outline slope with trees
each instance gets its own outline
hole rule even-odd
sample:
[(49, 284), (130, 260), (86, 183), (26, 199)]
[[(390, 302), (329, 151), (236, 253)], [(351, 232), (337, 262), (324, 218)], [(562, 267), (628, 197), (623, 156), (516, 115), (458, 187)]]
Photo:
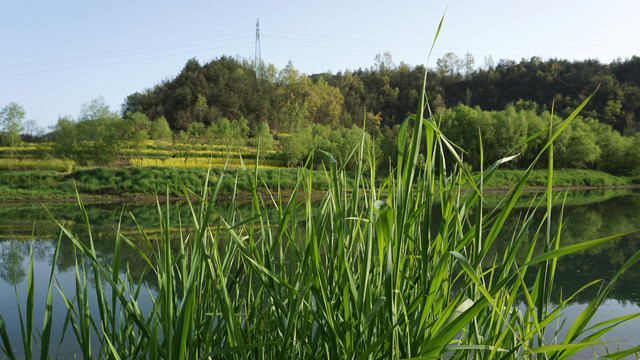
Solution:
[[(394, 63), (390, 53), (375, 56), (373, 67), (349, 71), (308, 75), (300, 72), (290, 63), (279, 71), (272, 65), (223, 56), (204, 64), (191, 58), (175, 78), (165, 80), (152, 88), (127, 96), (119, 115), (107, 108), (102, 98), (86, 103), (76, 121), (68, 116), (61, 117), (47, 139), (53, 140), (53, 153), (56, 157), (73, 160), (79, 164), (109, 164), (128, 155), (141, 156), (146, 139), (168, 142), (173, 139), (186, 157), (195, 144), (235, 147), (250, 145), (274, 152), (290, 166), (302, 165), (312, 148), (335, 153), (336, 157), (346, 159), (345, 146), (362, 127), (367, 132), (381, 168), (387, 169), (394, 163), (398, 128), (417, 103), (425, 68)], [(426, 91), (432, 111), (450, 140), (468, 150), (464, 160), (475, 168), (479, 167), (479, 140), (482, 135), (485, 162), (494, 162), (519, 142), (569, 114), (590, 94), (597, 89), (592, 99), (567, 131), (556, 141), (556, 162), (560, 167), (603, 170), (611, 173), (640, 169), (640, 135), (636, 134), (640, 123), (640, 57), (603, 64), (595, 60), (575, 61), (533, 58), (519, 61), (486, 59), (483, 66), (478, 67), (470, 54), (460, 57), (453, 53), (448, 53), (436, 61), (436, 68), (428, 71)], [(23, 132), (24, 112), (18, 104), (11, 103), (2, 109), (2, 139), (8, 146), (21, 140), (14, 135)], [(529, 163), (542, 141), (536, 140), (515, 151), (521, 154), (510, 166), (519, 167)]]

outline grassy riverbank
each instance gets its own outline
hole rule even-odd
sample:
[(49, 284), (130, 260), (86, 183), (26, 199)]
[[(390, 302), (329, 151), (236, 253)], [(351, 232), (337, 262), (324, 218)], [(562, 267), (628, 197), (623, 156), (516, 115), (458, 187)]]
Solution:
[[(157, 194), (166, 194), (167, 187), (171, 196), (182, 196), (180, 181), (190, 189), (199, 189), (203, 187), (207, 172), (207, 168), (150, 167), (112, 167), (78, 168), (71, 173), (52, 171), (0, 171), (0, 199), (9, 200), (49, 200), (74, 199), (74, 185), (82, 195), (106, 200), (120, 198), (152, 198)], [(594, 170), (580, 170), (568, 169), (556, 172), (554, 186), (561, 188), (588, 188), (633, 186), (635, 182), (633, 177), (617, 176)], [(294, 189), (300, 174), (311, 174), (313, 190), (319, 192), (326, 191), (329, 187), (328, 177), (323, 172), (298, 169), (280, 168), (278, 169), (259, 169), (259, 178), (269, 189), (289, 192)], [(234, 192), (248, 194), (251, 190), (249, 184), (243, 176), (237, 176), (242, 170), (228, 171), (221, 184), (220, 195), (231, 196)], [(498, 169), (486, 187), (506, 191), (516, 185), (525, 170), (504, 170)], [(526, 187), (533, 189), (546, 186), (547, 174), (545, 170), (536, 169), (532, 171), (526, 183)], [(215, 183), (222, 172), (221, 168), (213, 168), (210, 175), (210, 183)], [(375, 182), (382, 183), (385, 178), (379, 175)], [(348, 181), (347, 188), (351, 189), (354, 185), (353, 181)], [(353, 176), (352, 172), (347, 174)]]
[[(24, 199), (74, 199), (75, 187), (80, 194), (107, 198), (152, 197), (157, 194), (164, 195), (168, 191), (170, 196), (182, 196), (181, 183), (191, 189), (202, 189), (208, 174), (207, 168), (133, 167), (99, 168), (81, 168), (69, 173), (61, 173), (49, 171), (14, 171), (0, 172), (0, 198), (17, 200)], [(293, 189), (301, 173), (310, 173), (306, 169), (259, 169), (259, 178), (272, 189), (289, 191)], [(221, 184), (220, 193), (224, 195), (231, 195), (235, 192), (249, 193), (250, 188), (245, 177), (238, 175), (240, 170), (227, 171)], [(314, 189), (326, 190), (328, 186), (327, 178), (318, 172), (313, 175), (314, 181)], [(209, 183), (216, 183), (223, 169), (212, 169), (209, 178)]]
[[(635, 185), (636, 180), (633, 177), (621, 175), (617, 176), (604, 172), (595, 170), (573, 169), (557, 169), (554, 175), (553, 187), (565, 188), (605, 187), (628, 186)], [(498, 170), (487, 185), (489, 187), (510, 188), (515, 185), (525, 172), (525, 170)], [(548, 179), (546, 170), (537, 169), (532, 171), (526, 184), (527, 187), (546, 187)]]

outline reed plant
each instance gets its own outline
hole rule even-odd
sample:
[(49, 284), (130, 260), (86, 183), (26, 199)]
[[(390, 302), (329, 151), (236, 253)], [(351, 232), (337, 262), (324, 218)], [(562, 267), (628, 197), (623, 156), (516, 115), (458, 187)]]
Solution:
[[(363, 140), (350, 156), (358, 159), (356, 172), (346, 173), (329, 154), (330, 166), (322, 172), (330, 186), (320, 201), (313, 201), (313, 170), (300, 172), (291, 196), (283, 196), (279, 189), (264, 187), (257, 160), (251, 169), (243, 163), (233, 182), (247, 181), (251, 194), (251, 213), (238, 212), (235, 196), (221, 202), (218, 195), (226, 173), (222, 173), (210, 189), (206, 180), (198, 194), (182, 185), (195, 227), (175, 232), (185, 219), (170, 218), (169, 203), (156, 202), (160, 231), (152, 233), (138, 226), (143, 245), (116, 231), (113, 263), (102, 263), (97, 259), (88, 219), (86, 235), (76, 235), (59, 222), (61, 237), (74, 242), (79, 252), (75, 294), (63, 294), (66, 305), (66, 322), (80, 345), (82, 358), (217, 359), (284, 359), (295, 358), (360, 359), (399, 358), (422, 359), (567, 359), (589, 346), (607, 347), (601, 339), (618, 324), (639, 316), (635, 314), (593, 324), (593, 317), (620, 275), (640, 259), (640, 253), (633, 254), (572, 323), (564, 322), (563, 312), (576, 294), (555, 295), (554, 272), (561, 257), (612, 241), (625, 233), (566, 246), (562, 242), (562, 209), (558, 223), (552, 223), (551, 210), (558, 197), (553, 194), (553, 143), (589, 99), (564, 121), (526, 139), (546, 138), (546, 145), (498, 208), (485, 209), (483, 189), (500, 165), (512, 159), (517, 148), (506, 152), (505, 158), (473, 175), (465, 164), (461, 150), (445, 138), (431, 114), (424, 90), (415, 113), (402, 124), (399, 132), (397, 168), (382, 182), (377, 179), (375, 157)], [(532, 199), (530, 209), (510, 235), (502, 232), (537, 161), (547, 152), (548, 174), (546, 195)], [(32, 340), (39, 346), (42, 360), (57, 348), (51, 344), (51, 284), (48, 291), (47, 310), (42, 332), (35, 331), (32, 323), (33, 283), (30, 279), (25, 323), (21, 325), (24, 352), (29, 359), (37, 353)], [(134, 279), (118, 260), (125, 245), (139, 254), (154, 277), (157, 291), (148, 291), (142, 279)], [(93, 276), (99, 313), (89, 313), (87, 275)], [(498, 235), (511, 238), (505, 252), (489, 257)], [(5, 357), (15, 358), (1, 317), (0, 330)], [(602, 354), (615, 360), (640, 351), (639, 347)], [(152, 296), (153, 307), (144, 313), (139, 306), (140, 296)], [(534, 213), (544, 213), (542, 222), (534, 223)], [(78, 196), (80, 212), (87, 214)], [(92, 337), (100, 346), (90, 347)]]

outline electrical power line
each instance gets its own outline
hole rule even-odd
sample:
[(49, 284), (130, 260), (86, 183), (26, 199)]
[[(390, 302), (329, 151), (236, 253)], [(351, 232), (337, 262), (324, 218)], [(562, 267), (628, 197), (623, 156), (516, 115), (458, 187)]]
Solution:
[[(254, 58), (257, 66), (261, 61), (261, 37), (259, 25), (259, 19), (256, 20), (255, 38), (251, 30), (233, 32), (139, 47), (83, 55), (6, 64), (0, 64), (0, 77), (6, 77), (64, 71), (138, 62), (151, 62), (157, 59), (205, 52), (210, 53), (217, 50), (243, 47), (253, 42), (255, 47)], [(426, 44), (364, 40), (360, 38), (322, 35), (263, 29), (263, 34), (267, 44), (292, 48), (307, 48), (354, 52), (372, 52), (389, 51), (394, 54), (417, 55), (425, 54)], [(489, 53), (515, 49), (511, 46), (494, 44), (485, 46), (474, 44), (460, 44), (449, 45), (447, 51), (460, 52), (482, 52)], [(595, 45), (589, 46), (590, 53), (602, 53), (612, 44), (600, 47)], [(564, 49), (565, 54), (583, 54), (584, 48), (579, 49), (569, 47)]]
[[(0, 77), (6, 77), (28, 75), (48, 73), (55, 72), (76, 70), (113, 65), (141, 62), (152, 62), (159, 59), (183, 55), (192, 56), (194, 52), (210, 52), (213, 50), (226, 49), (230, 46), (220, 46), (218, 47), (211, 47), (201, 48), (194, 50), (168, 53), (156, 55), (148, 55), (143, 57), (109, 61), (105, 62), (94, 62), (82, 65), (82, 64), (71, 66), (64, 66), (65, 64), (59, 64), (63, 67), (58, 67), (46, 69), (36, 69), (29, 71), (2, 73), (0, 70)], [(252, 44), (253, 40), (239, 43), (236, 43), (232, 46), (246, 46)]]
[[(119, 50), (94, 54), (71, 57), (50, 59), (10, 64), (0, 64), (0, 76), (16, 75), (57, 71), (122, 63), (151, 60), (157, 58), (188, 54), (191, 53), (243, 45), (252, 40), (252, 35), (247, 31), (217, 35), (184, 41), (167, 43), (158, 45)], [(228, 44), (214, 47), (210, 44), (224, 44)]]

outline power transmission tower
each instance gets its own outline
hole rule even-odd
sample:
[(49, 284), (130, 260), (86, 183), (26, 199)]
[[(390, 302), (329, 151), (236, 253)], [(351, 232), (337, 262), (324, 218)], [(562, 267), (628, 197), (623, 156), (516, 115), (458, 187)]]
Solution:
[(261, 63), (261, 53), (260, 42), (259, 21), (259, 17), (256, 22), (256, 32), (255, 49), (255, 53), (254, 57), (256, 72), (259, 68)]

